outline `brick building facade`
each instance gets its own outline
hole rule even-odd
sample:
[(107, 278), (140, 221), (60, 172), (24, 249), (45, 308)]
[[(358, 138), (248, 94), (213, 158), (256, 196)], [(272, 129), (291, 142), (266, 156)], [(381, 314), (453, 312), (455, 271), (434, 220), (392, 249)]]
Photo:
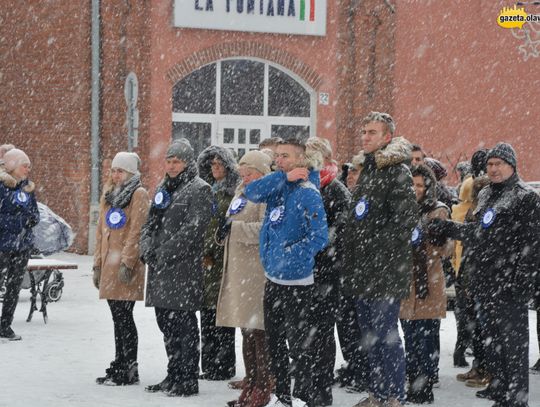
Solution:
[[(346, 161), (360, 148), (359, 121), (370, 110), (384, 110), (396, 115), (399, 133), (418, 143), (452, 167), (458, 160), (470, 156), (476, 147), (504, 139), (517, 145), (521, 173), (527, 179), (540, 179), (540, 168), (534, 168), (534, 155), (539, 143), (533, 136), (540, 108), (533, 98), (537, 58), (523, 61), (515, 46), (516, 38), (494, 22), (499, 9), (508, 2), (419, 2), (411, 0), (336, 0), (327, 2), (325, 36), (294, 35), (181, 28), (173, 26), (173, 0), (112, 0), (100, 4), (100, 166), (104, 175), (115, 152), (127, 149), (125, 83), (128, 73), (135, 72), (139, 85), (137, 107), (139, 111), (138, 152), (142, 159), (144, 180), (152, 191), (162, 174), (162, 156), (172, 137), (185, 132), (206, 142), (226, 141), (230, 130), (237, 147), (242, 133), (265, 137), (288, 126), (307, 129), (305, 133), (330, 138), (340, 161)], [(27, 151), (33, 162), (33, 178), (39, 186), (39, 199), (68, 220), (77, 233), (74, 251), (87, 252), (90, 209), (91, 17), (91, 1), (74, 0), (69, 2), (53, 1), (25, 5), (14, 1), (0, 12), (0, 98), (0, 143), (11, 142)], [(193, 74), (204, 71), (219, 78), (231, 69), (264, 70), (264, 113), (249, 120), (242, 113), (228, 116), (220, 111), (219, 102), (204, 114), (188, 111), (176, 95), (185, 93)], [(306, 110), (296, 118), (266, 113), (272, 108), (272, 80), (289, 83), (305, 96)], [(504, 101), (490, 88), (503, 86)], [(504, 59), (499, 51), (500, 43), (507, 49)], [(482, 20), (471, 18), (471, 8)]]

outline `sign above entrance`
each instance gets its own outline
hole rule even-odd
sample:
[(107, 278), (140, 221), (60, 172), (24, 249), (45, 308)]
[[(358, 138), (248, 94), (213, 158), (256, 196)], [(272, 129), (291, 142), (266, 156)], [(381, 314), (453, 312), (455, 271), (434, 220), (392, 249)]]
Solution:
[(174, 26), (178, 27), (221, 30), (256, 32), (278, 33), (300, 35), (311, 35), (324, 36), (326, 32), (326, 22), (327, 0), (174, 0)]

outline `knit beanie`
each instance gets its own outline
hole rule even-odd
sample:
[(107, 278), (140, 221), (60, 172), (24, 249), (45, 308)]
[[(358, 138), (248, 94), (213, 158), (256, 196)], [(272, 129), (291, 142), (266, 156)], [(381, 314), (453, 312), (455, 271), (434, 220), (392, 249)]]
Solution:
[(253, 150), (248, 152), (240, 159), (239, 164), (241, 166), (245, 166), (254, 169), (264, 175), (270, 174), (271, 170), (272, 159), (266, 154), (260, 151)]
[(487, 157), (487, 161), (491, 158), (497, 158), (501, 159), (511, 165), (515, 171), (517, 164), (517, 160), (515, 151), (511, 145), (507, 143), (500, 142), (493, 148), (488, 152)]
[(5, 153), (3, 159), (6, 172), (10, 173), (20, 166), (26, 164), (30, 165), (31, 163), (29, 158), (24, 151), (14, 148)]
[(193, 147), (192, 149), (190, 142), (185, 138), (179, 138), (181, 139), (174, 140), (169, 147), (167, 151), (166, 158), (170, 158), (175, 157), (187, 163), (189, 163), (195, 159)]
[(140, 160), (139, 156), (135, 153), (129, 152), (118, 152), (115, 156), (111, 164), (111, 168), (116, 168), (121, 169), (129, 173), (134, 174), (139, 174), (139, 170)]

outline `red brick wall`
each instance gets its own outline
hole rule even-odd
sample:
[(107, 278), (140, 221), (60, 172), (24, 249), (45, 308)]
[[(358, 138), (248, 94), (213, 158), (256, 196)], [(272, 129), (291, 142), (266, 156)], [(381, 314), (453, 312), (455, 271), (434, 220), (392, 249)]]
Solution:
[(66, 219), (77, 233), (74, 249), (80, 252), (86, 252), (88, 216), (89, 209), (90, 135), (90, 1), (74, 1), (22, 2), (11, 1), (9, 5), (2, 4), (0, 15), (0, 129), (0, 143), (12, 143), (26, 151), (32, 160), (33, 167), (31, 177), (37, 183), (37, 198)]
[[(537, 163), (537, 156), (540, 151), (540, 139), (538, 135), (540, 108), (538, 101), (538, 88), (540, 84), (540, 58), (529, 58), (526, 62), (518, 48), (525, 42), (514, 37), (511, 30), (498, 27), (496, 19), (503, 6), (512, 6), (516, 2), (485, 0), (478, 1), (426, 2), (411, 0), (399, 0), (396, 28), (395, 106), (398, 132), (424, 146), (427, 152), (443, 160), (450, 170), (461, 160), (467, 158), (479, 147), (491, 147), (498, 141), (509, 141), (518, 153), (518, 170), (526, 180), (540, 180), (540, 167)], [(540, 7), (530, 6), (526, 11), (540, 15)]]

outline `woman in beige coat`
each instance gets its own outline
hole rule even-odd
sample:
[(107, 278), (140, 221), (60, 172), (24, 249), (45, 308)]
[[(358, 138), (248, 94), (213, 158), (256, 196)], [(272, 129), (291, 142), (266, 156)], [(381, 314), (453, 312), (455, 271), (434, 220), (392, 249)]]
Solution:
[(409, 296), (401, 302), (400, 317), (404, 334), (406, 355), (406, 373), (410, 384), (407, 394), (407, 400), (413, 403), (433, 403), (432, 387), (438, 376), (440, 319), (446, 317), (446, 304), (445, 281), (441, 257), (447, 257), (451, 255), (453, 248), (453, 242), (433, 238), (427, 234), (426, 226), (432, 218), (449, 219), (450, 210), (442, 203), (437, 201), (435, 176), (429, 168), (421, 165), (412, 169), (413, 182), (417, 200), (420, 210), (420, 220), (412, 235), (413, 253), (413, 277)]
[(272, 160), (269, 156), (259, 151), (250, 151), (242, 157), (239, 163), (239, 171), (243, 181), (232, 200), (227, 213), (230, 230), (225, 241), (224, 269), (218, 302), (216, 324), (221, 326), (242, 328), (243, 342), (243, 353), (246, 375), (242, 392), (239, 399), (229, 403), (231, 406), (246, 407), (257, 407), (266, 405), (270, 401), (271, 387), (270, 369), (264, 329), (263, 298), (265, 280), (264, 270), (259, 257), (259, 233), (266, 209), (264, 204), (256, 204), (246, 199), (243, 194), (244, 187), (252, 181), (269, 173)]
[(139, 158), (135, 153), (121, 152), (114, 157), (111, 166), (111, 175), (100, 204), (100, 211), (97, 229), (96, 246), (94, 257), (93, 278), (94, 285), (99, 289), (99, 299), (107, 299), (113, 317), (115, 341), (115, 358), (106, 371), (106, 376), (95, 379), (98, 384), (115, 385), (126, 385), (139, 383), (137, 360), (138, 334), (133, 317), (134, 303), (143, 299), (145, 268), (140, 260), (139, 249), (139, 240), (142, 226), (146, 219), (149, 206), (148, 192), (142, 187), (139, 172)]

